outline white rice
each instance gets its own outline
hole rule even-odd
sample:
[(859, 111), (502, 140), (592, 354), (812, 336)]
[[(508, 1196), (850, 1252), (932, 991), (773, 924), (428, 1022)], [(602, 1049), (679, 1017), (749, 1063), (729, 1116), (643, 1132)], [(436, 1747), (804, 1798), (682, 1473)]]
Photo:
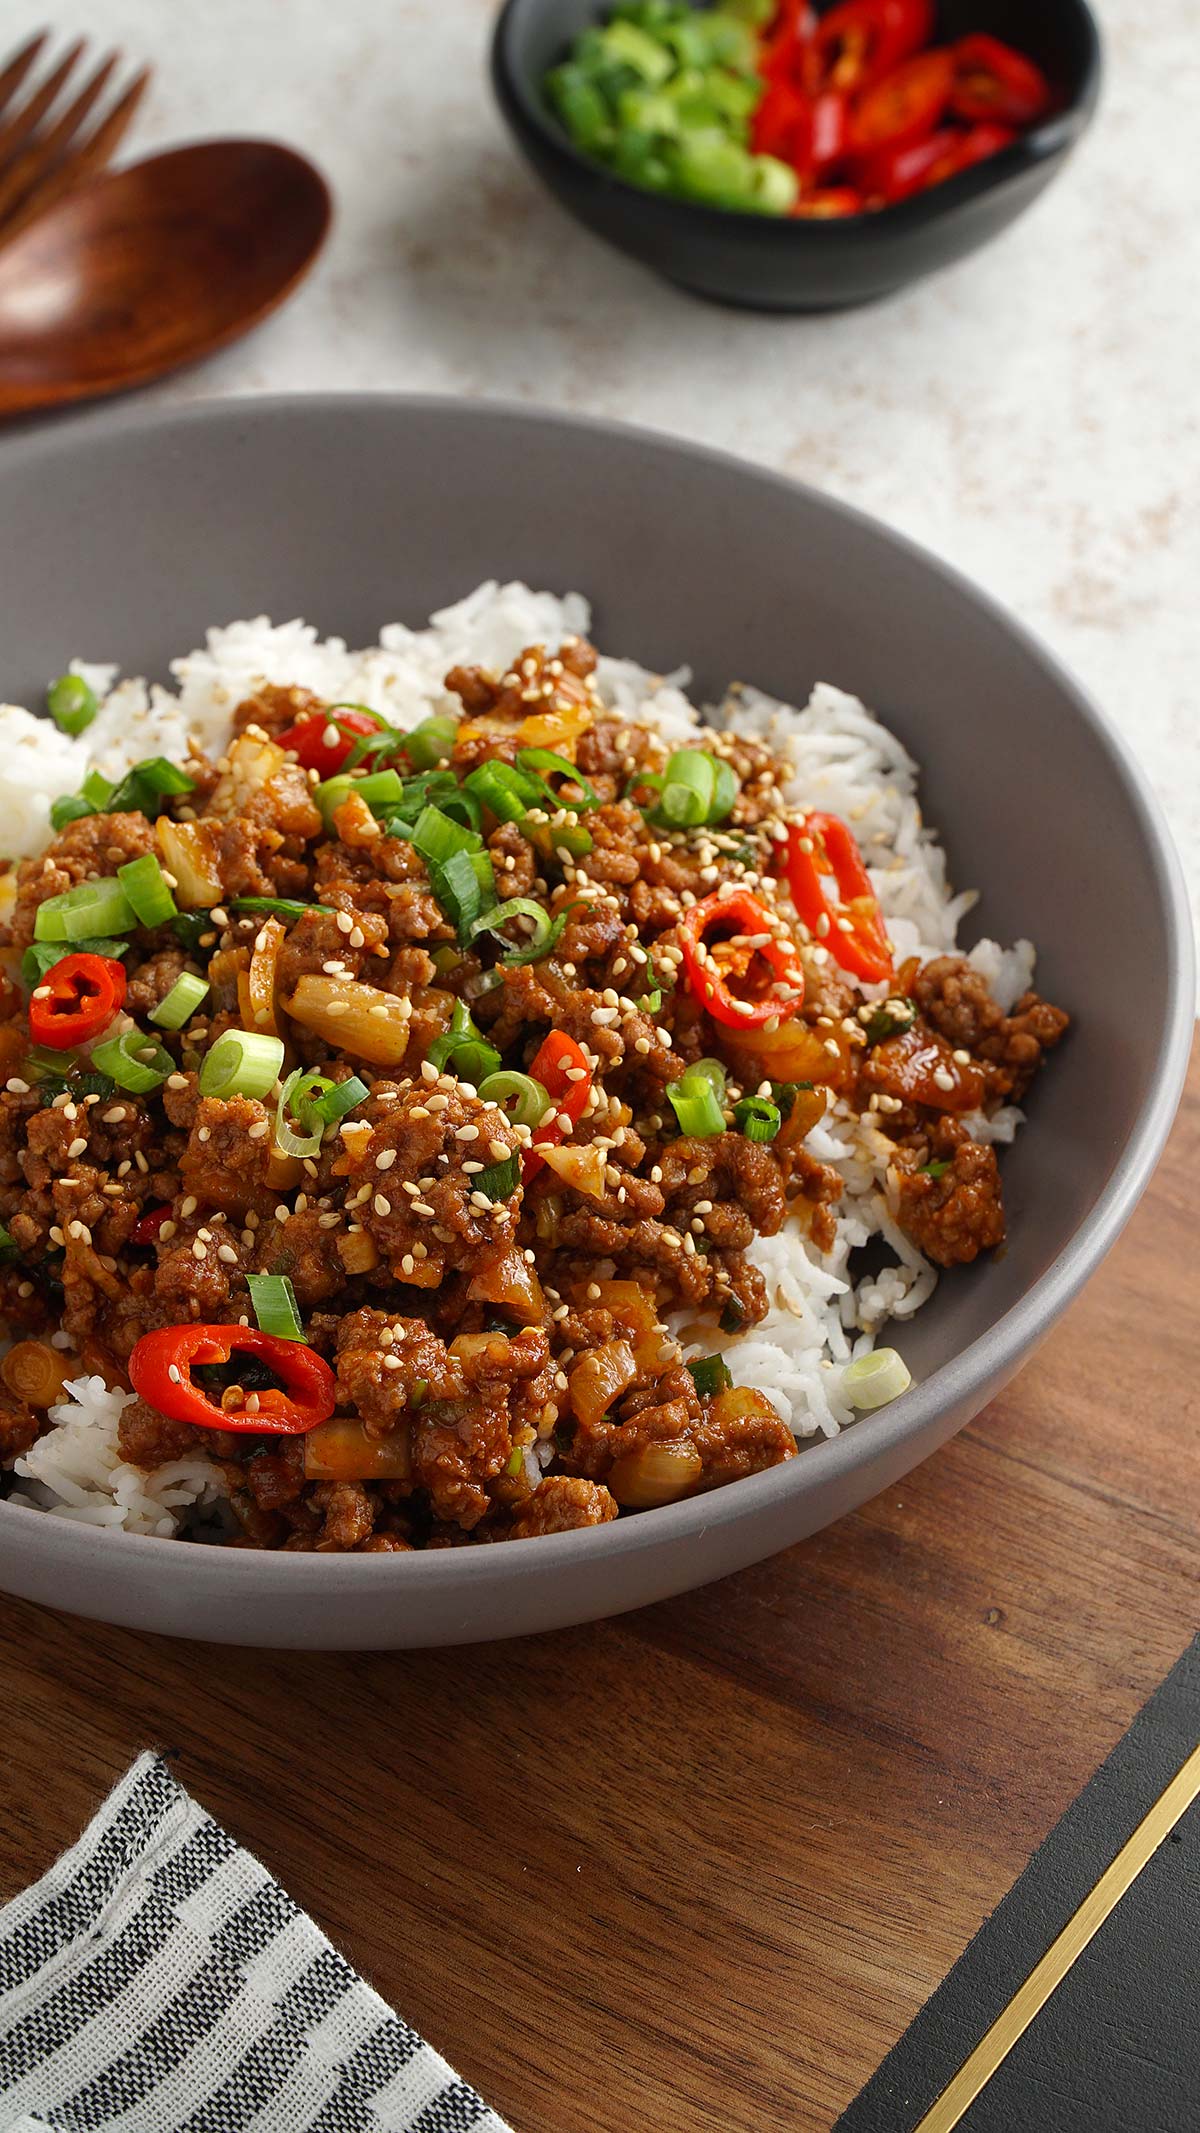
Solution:
[[(459, 708), (444, 688), (444, 673), (455, 663), (479, 663), (501, 672), (526, 644), (589, 631), (588, 601), (490, 582), (434, 617), (424, 631), (389, 624), (375, 647), (355, 652), (298, 620), (274, 627), (265, 617), (209, 630), (205, 647), (173, 663), (174, 689), (116, 677), (115, 669), (72, 662), (103, 698), (89, 732), (73, 741), (20, 707), (0, 706), (0, 850), (14, 857), (39, 851), (49, 836), (48, 809), (55, 795), (75, 790), (93, 765), (114, 779), (135, 760), (156, 753), (183, 760), (192, 746), (213, 757), (225, 749), (233, 708), (262, 682), (307, 686), (326, 699), (363, 703), (403, 731), (438, 710)], [(892, 1145), (873, 1123), (838, 1100), (806, 1140), (809, 1152), (839, 1171), (845, 1190), (833, 1209), (835, 1239), (827, 1255), (816, 1250), (797, 1220), (750, 1248), (772, 1298), (768, 1317), (727, 1348), (736, 1379), (766, 1391), (798, 1438), (833, 1435), (855, 1418), (841, 1383), (847, 1362), (870, 1349), (889, 1321), (901, 1326), (933, 1293), (937, 1272), (894, 1225), (886, 1181)], [(711, 719), (761, 734), (794, 765), (786, 799), (840, 814), (851, 824), (864, 855), (900, 960), (950, 951), (975, 893), (952, 893), (937, 836), (923, 823), (917, 796), (918, 768), (899, 741), (855, 699), (822, 682), (802, 711), (738, 685)], [(53, 1426), (15, 1466), (26, 1487), (9, 1498), (60, 1516), (164, 1536), (224, 1492), (220, 1470), (203, 1457), (180, 1460), (149, 1475), (120, 1461), (115, 1432), (127, 1395), (108, 1391), (100, 1378), (80, 1378), (67, 1387), (71, 1398), (49, 1412)], [(687, 672), (662, 678), (623, 658), (600, 657), (600, 691), (615, 713), (655, 726), (669, 743), (688, 739), (702, 720), (686, 692)], [(1035, 952), (1026, 940), (1009, 949), (982, 940), (970, 954), (1006, 1010), (1032, 981)], [(1023, 1114), (1010, 1107), (966, 1122), (980, 1141), (1011, 1141)], [(852, 1278), (850, 1254), (879, 1239), (893, 1257), (880, 1271)]]

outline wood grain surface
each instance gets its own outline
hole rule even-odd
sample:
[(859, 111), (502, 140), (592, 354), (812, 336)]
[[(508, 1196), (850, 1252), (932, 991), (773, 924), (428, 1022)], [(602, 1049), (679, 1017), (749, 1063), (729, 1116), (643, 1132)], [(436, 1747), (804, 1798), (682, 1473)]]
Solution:
[(708, 1590), (611, 1623), (530, 1642), (427, 1654), (302, 1657), (173, 1644), (4, 1602), (1, 1658), (0, 1895), (12, 1894), (68, 1842), (139, 1747), (160, 1744), (199, 1799), (266, 1862), (368, 1978), (526, 2133), (823, 2133), (862, 2084), (1195, 1631), (1199, 1614), (1196, 1192), (1200, 1169), (1200, 1057), (1169, 1150), (1143, 1206), (1104, 1269), (1015, 1385), (970, 1429), (907, 1480), (814, 1540)]

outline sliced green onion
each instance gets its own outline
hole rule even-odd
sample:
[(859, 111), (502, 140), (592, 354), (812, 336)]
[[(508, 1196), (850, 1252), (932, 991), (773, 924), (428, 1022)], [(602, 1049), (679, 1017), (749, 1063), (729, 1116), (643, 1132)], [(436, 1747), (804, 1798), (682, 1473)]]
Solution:
[[(105, 798), (97, 804), (97, 811), (155, 813), (160, 799), (183, 795), (194, 791), (194, 781), (163, 756), (141, 760), (128, 771), (117, 787), (109, 787)], [(83, 785), (84, 797), (89, 797), (90, 776)]]
[(175, 1069), (174, 1060), (157, 1041), (140, 1030), (128, 1029), (119, 1037), (94, 1046), (91, 1055), (93, 1065), (121, 1088), (134, 1093), (145, 1093), (160, 1086)]
[(193, 954), (199, 950), (205, 936), (216, 939), (210, 912), (206, 909), (180, 912), (171, 921), (172, 930), (186, 951)]
[(863, 1410), (875, 1410), (898, 1397), (912, 1384), (911, 1373), (896, 1349), (884, 1347), (860, 1356), (846, 1367), (842, 1376), (842, 1388), (854, 1406)]
[(519, 1163), (517, 1155), (513, 1155), (484, 1169), (474, 1180), (474, 1189), (484, 1194), (486, 1198), (493, 1202), (509, 1198), (516, 1190), (519, 1173)]
[(461, 849), (452, 852), (445, 862), (426, 857), (426, 866), (434, 893), (442, 909), (455, 925), (460, 945), (465, 947), (470, 942), (473, 929), (482, 912), (495, 906), (495, 882), (490, 857), (486, 852)]
[(388, 768), (376, 771), (354, 782), (353, 791), (374, 811), (382, 811), (403, 800), (403, 783), (396, 769)]
[(335, 1123), (369, 1097), (370, 1089), (358, 1076), (351, 1076), (344, 1081), (331, 1086), (309, 1106), (312, 1115), (321, 1119), (327, 1124)]
[(132, 931), (136, 924), (136, 918), (122, 887), (114, 877), (80, 884), (40, 905), (35, 918), (35, 938), (39, 940), (68, 940), (75, 942), (91, 937), (116, 935)]
[(474, 795), (500, 820), (522, 823), (531, 807), (539, 805), (545, 796), (542, 782), (503, 762), (486, 761), (472, 771), (464, 781), (464, 789)]
[(73, 1051), (61, 1051), (47, 1047), (31, 1047), (26, 1054), (22, 1072), (39, 1080), (48, 1078), (65, 1080), (66, 1075), (78, 1064), (78, 1054)]
[(70, 821), (87, 817), (95, 811), (89, 803), (80, 795), (66, 795), (55, 799), (50, 808), (49, 815), (51, 827), (57, 831), (63, 829)]
[(732, 1376), (723, 1354), (716, 1353), (690, 1361), (687, 1367), (693, 1378), (696, 1391), (701, 1397), (712, 1396), (732, 1386)]
[(663, 998), (663, 986), (656, 973), (651, 952), (645, 951), (645, 969), (647, 985), (647, 991), (637, 1002), (643, 1012), (654, 1016), (661, 1010)]
[[(568, 759), (547, 749), (533, 748), (518, 751), (516, 762), (519, 770), (538, 774), (539, 781), (556, 806), (567, 806), (571, 811), (579, 812), (601, 806), (601, 799), (591, 784)], [(549, 775), (556, 775), (568, 780), (579, 789), (583, 798), (566, 802), (547, 781)]]
[(782, 1118), (790, 1118), (798, 1092), (812, 1092), (814, 1084), (810, 1081), (789, 1082), (773, 1080), (770, 1083), (771, 1097), (779, 1108)]
[(453, 821), (437, 805), (429, 804), (422, 809), (413, 826), (411, 841), (419, 854), (427, 860), (444, 863), (456, 853), (477, 850), (482, 841), (478, 834)]
[(300, 1341), (305, 1339), (302, 1322), (291, 1282), (286, 1275), (246, 1273), (246, 1280), (259, 1329), (272, 1337)]
[(270, 897), (242, 897), (231, 900), (229, 908), (233, 910), (276, 916), (290, 923), (295, 922), (311, 911), (331, 916), (332, 907), (289, 899)]
[(515, 1447), (511, 1453), (504, 1470), (505, 1474), (511, 1478), (517, 1478), (523, 1472), (524, 1458), (524, 1451), (519, 1447)]
[(532, 1128), (540, 1124), (552, 1106), (548, 1092), (536, 1078), (512, 1069), (493, 1073), (477, 1086), (480, 1101), (497, 1105), (516, 1123)]
[(236, 1095), (257, 1099), (264, 1097), (273, 1087), (284, 1059), (284, 1044), (277, 1036), (229, 1029), (209, 1050), (200, 1067), (198, 1084), (201, 1095), (224, 1100)]
[(666, 1093), (675, 1112), (681, 1133), (693, 1137), (710, 1137), (725, 1131), (725, 1121), (722, 1109), (710, 1081), (704, 1077), (688, 1075), (668, 1086)]
[(306, 1097), (323, 1095), (330, 1085), (326, 1077), (298, 1068), (290, 1073), (281, 1088), (276, 1107), (274, 1145), (281, 1153), (299, 1158), (311, 1158), (320, 1152), (323, 1134), (322, 1122), (318, 1121), (305, 1134), (297, 1134), (290, 1124), (287, 1114), (290, 1106), (297, 1118), (306, 1123)]
[(7, 1259), (19, 1254), (20, 1248), (15, 1240), (5, 1226), (0, 1223), (0, 1257)]
[(672, 755), (666, 770), (656, 817), (670, 827), (695, 827), (709, 820), (715, 787), (714, 759), (706, 753), (696, 750), (681, 750)]
[(210, 992), (209, 982), (193, 972), (182, 972), (163, 999), (149, 1014), (149, 1020), (160, 1027), (174, 1031), (182, 1028)]
[(685, 1078), (703, 1078), (709, 1082), (719, 1101), (724, 1098), (727, 1079), (726, 1069), (720, 1061), (714, 1058), (704, 1058), (687, 1068)]
[(740, 782), (731, 765), (722, 758), (713, 757), (714, 771), (714, 789), (708, 817), (709, 823), (715, 824), (727, 818), (733, 807), (740, 790)]
[(500, 1066), (500, 1055), (496, 1048), (487, 1043), (474, 1023), (466, 1006), (461, 1000), (455, 1000), (449, 1029), (433, 1040), (426, 1053), (427, 1061), (439, 1071), (450, 1070), (460, 1078), (476, 1085), (495, 1074)]
[(909, 1029), (915, 1019), (917, 1010), (914, 1002), (897, 998), (881, 1004), (874, 1009), (866, 1026), (865, 1032), (868, 1045), (872, 1046)]
[(70, 954), (87, 953), (118, 960), (128, 953), (131, 945), (128, 940), (108, 938), (87, 938), (75, 941), (35, 941), (25, 951), (22, 959), (21, 972), (24, 983), (31, 987), (37, 984), (55, 964)]
[(54, 680), (47, 692), (47, 706), (56, 725), (64, 732), (72, 736), (80, 735), (94, 721), (99, 709), (98, 698), (83, 676), (67, 673)]
[(458, 721), (449, 715), (437, 715), (424, 720), (402, 737), (401, 746), (416, 769), (432, 769), (452, 754), (458, 730)]
[(943, 1176), (951, 1167), (949, 1160), (943, 1159), (933, 1161), (921, 1167), (917, 1174), (930, 1177), (935, 1180)]
[(516, 897), (494, 906), (475, 921), (470, 930), (472, 938), (483, 930), (499, 933), (501, 928), (514, 918), (522, 917), (534, 920), (534, 932), (527, 940), (516, 943), (505, 942), (501, 960), (508, 966), (519, 966), (542, 959), (557, 945), (574, 905), (564, 908), (553, 920), (543, 906), (530, 898)]
[(117, 787), (97, 769), (91, 769), (84, 778), (81, 788), (81, 797), (93, 812), (105, 811)]
[(742, 1099), (734, 1105), (734, 1122), (749, 1142), (771, 1142), (780, 1131), (782, 1122), (781, 1113), (777, 1105), (759, 1096), (750, 1096)]
[(158, 927), (177, 914), (177, 905), (165, 878), (160, 862), (154, 854), (147, 854), (119, 866), (116, 877), (139, 923), (148, 928)]
[(321, 814), (327, 829), (331, 827), (333, 814), (336, 809), (348, 796), (355, 782), (348, 774), (340, 773), (329, 779), (321, 782), (312, 789), (312, 797)]

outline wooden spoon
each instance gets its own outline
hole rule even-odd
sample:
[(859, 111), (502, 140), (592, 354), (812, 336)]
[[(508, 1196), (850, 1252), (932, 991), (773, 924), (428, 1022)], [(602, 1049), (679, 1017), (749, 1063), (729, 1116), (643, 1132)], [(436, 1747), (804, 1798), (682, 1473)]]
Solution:
[(214, 140), (187, 146), (108, 174), (61, 201), (0, 254), (0, 417), (126, 390), (212, 353), (258, 324), (283, 302), (314, 261), (328, 230), (332, 205), (325, 181), (311, 164), (291, 150), (264, 140)]

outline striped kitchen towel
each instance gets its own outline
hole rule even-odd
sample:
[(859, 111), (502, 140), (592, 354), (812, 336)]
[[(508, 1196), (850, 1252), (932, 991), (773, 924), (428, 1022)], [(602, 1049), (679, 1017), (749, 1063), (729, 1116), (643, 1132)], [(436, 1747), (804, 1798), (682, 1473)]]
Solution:
[(146, 1753), (134, 1764), (80, 1839), (35, 1886), (0, 1911), (0, 2133), (264, 2133), (509, 2133), (483, 2101), (349, 1966), (267, 1871), (191, 1799), (158, 1756)]

